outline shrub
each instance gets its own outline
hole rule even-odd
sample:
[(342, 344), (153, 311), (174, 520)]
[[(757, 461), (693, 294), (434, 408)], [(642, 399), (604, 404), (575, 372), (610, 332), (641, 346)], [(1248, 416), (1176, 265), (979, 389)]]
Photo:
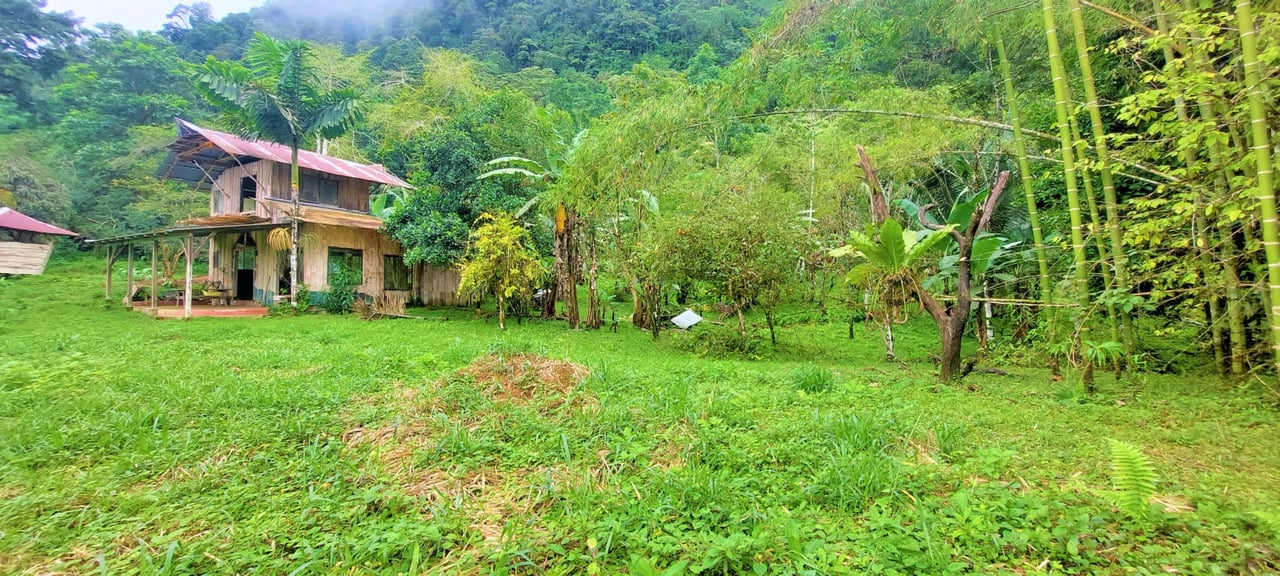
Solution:
[(798, 389), (810, 394), (827, 392), (833, 389), (835, 382), (834, 374), (826, 368), (807, 366), (792, 372), (791, 379), (794, 386)]
[(360, 284), (360, 276), (358, 271), (348, 264), (344, 263), (329, 274), (329, 287), (324, 293), (321, 303), (321, 307), (330, 314), (344, 314), (350, 310), (354, 304), (356, 296), (355, 288)]
[(743, 357), (751, 359), (755, 359), (759, 357), (757, 353), (761, 339), (755, 331), (749, 332), (747, 338), (743, 339), (735, 328), (725, 327), (699, 327), (696, 331), (681, 338), (675, 340), (675, 346), (680, 350), (693, 353), (701, 357), (719, 358), (730, 357)]

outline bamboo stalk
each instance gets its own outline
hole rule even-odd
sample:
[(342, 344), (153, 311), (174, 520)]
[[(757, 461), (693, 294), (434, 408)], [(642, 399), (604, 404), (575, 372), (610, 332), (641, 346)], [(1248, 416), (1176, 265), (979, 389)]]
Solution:
[[(1112, 170), (1112, 164), (1091, 64), (1090, 50), (1080, 6), (1080, 0), (1067, 0), (1070, 13), (1084, 90), (1086, 108), (1089, 115), (1094, 142), (1094, 150), (1099, 162), (1099, 174), (1103, 188), (1104, 204), (1107, 216), (1106, 227), (1110, 237), (1110, 250), (1114, 269), (1115, 291), (1120, 294), (1128, 294), (1130, 287), (1127, 259), (1120, 223), (1117, 195)], [(1120, 322), (1120, 340), (1123, 344), (1127, 355), (1131, 356), (1134, 352), (1132, 317), (1121, 308), (1119, 312)]]
[(1273, 361), (1280, 375), (1280, 217), (1277, 213), (1272, 158), (1272, 148), (1267, 125), (1267, 99), (1263, 92), (1262, 75), (1258, 58), (1257, 33), (1254, 20), (1252, 2), (1248, 0), (1236, 0), (1236, 14), (1242, 48), (1241, 53), (1246, 88), (1252, 139), (1251, 146), (1257, 168), (1257, 181), (1256, 194), (1260, 207), (1264, 250), (1268, 267), (1268, 289)]
[(1070, 106), (1065, 69), (1059, 44), (1053, 6), (1054, 0), (1042, 0), (1042, 9), (1046, 38), (1050, 55), (1050, 63), (1064, 175), (1068, 200), (1068, 209), (1071, 225), (1071, 244), (1074, 264), (1073, 283), (1079, 308), (1076, 315), (1076, 341), (1083, 340), (1088, 333), (1086, 315), (1090, 305), (1087, 277), (1087, 257), (1085, 252), (1082, 217), (1071, 132)]
[(998, 28), (995, 32), (995, 42), (1006, 94), (1007, 106), (1010, 114), (1014, 137), (1013, 141), (1033, 238), (1034, 248), (1039, 270), (1039, 286), (1041, 293), (1041, 301), (1046, 305), (1052, 303), (1053, 293), (1043, 235), (1035, 195), (1034, 179), (1030, 171), (1026, 144), (1009, 60), (1002, 32)]

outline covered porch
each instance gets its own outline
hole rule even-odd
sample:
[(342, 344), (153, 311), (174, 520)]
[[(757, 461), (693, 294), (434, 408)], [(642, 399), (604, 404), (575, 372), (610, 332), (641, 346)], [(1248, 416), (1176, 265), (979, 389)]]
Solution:
[[(124, 307), (160, 318), (229, 317), (266, 316), (268, 308), (257, 301), (237, 297), (236, 286), (223, 286), (218, 280), (211, 284), (208, 276), (199, 282), (192, 275), (198, 247), (197, 241), (208, 241), (212, 247), (224, 238), (240, 238), (247, 234), (262, 233), (290, 226), (290, 221), (272, 222), (254, 216), (230, 215), (188, 220), (177, 226), (155, 231), (89, 241), (88, 245), (106, 248), (107, 256), (105, 275), (104, 298), (110, 301), (113, 297), (113, 279), (115, 266), (121, 259), (127, 263), (126, 288), (121, 303)], [(181, 257), (184, 270), (182, 283), (163, 293), (160, 283), (160, 245), (162, 240), (181, 240)], [(151, 264), (149, 278), (145, 286), (136, 281), (136, 255), (140, 252), (150, 255)], [(148, 301), (135, 301), (134, 296), (143, 288), (147, 288)], [(250, 263), (251, 268), (257, 266), (256, 261)], [(215, 268), (211, 261), (210, 270)]]
[(261, 317), (269, 314), (268, 308), (256, 302), (234, 301), (229, 304), (193, 304), (188, 312), (183, 301), (163, 301), (156, 307), (152, 307), (148, 302), (134, 302), (132, 307), (134, 311), (141, 312), (156, 318), (167, 319), (178, 319), (200, 317)]

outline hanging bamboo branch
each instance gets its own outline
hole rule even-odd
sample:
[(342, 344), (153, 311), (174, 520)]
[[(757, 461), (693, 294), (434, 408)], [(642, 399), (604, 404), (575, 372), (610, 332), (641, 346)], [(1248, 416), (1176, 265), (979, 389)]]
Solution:
[[(945, 115), (926, 114), (911, 112), (874, 109), (848, 108), (814, 108), (812, 109), (778, 110), (726, 117), (718, 120), (708, 120), (687, 125), (679, 130), (691, 130), (718, 123), (755, 119), (776, 116), (822, 114), (836, 115), (841, 114), (853, 114), (877, 116), (886, 116), (926, 120), (974, 126), (1012, 133), (1013, 127), (1007, 124), (985, 120)], [(1179, 183), (1180, 179), (1157, 168), (1141, 162), (1121, 157), (1112, 157), (1115, 162), (1138, 169), (1169, 184)], [(1058, 141), (1058, 136), (1023, 127), (1023, 133), (1047, 141)]]

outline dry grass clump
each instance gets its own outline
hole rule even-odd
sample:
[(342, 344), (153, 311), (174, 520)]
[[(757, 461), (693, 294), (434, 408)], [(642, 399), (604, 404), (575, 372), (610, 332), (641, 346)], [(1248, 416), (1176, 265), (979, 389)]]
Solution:
[(489, 394), (498, 399), (513, 402), (527, 402), (539, 396), (552, 394), (563, 395), (571, 391), (589, 376), (589, 371), (583, 366), (567, 361), (552, 359), (533, 354), (519, 354), (507, 356), (492, 354), (480, 358), (457, 373), (461, 376), (469, 376)]
[[(505, 415), (487, 411), (471, 413), (466, 404), (483, 398), (518, 404), (538, 402), (539, 412), (573, 402), (587, 408), (599, 406), (591, 396), (573, 393), (590, 373), (586, 368), (575, 363), (529, 354), (501, 355), (492, 354), (481, 357), (467, 366), (436, 381), (426, 390), (399, 383), (388, 393), (357, 398), (358, 403), (377, 406), (394, 413), (394, 421), (385, 425), (355, 425), (342, 434), (347, 449), (368, 454), (365, 460), (394, 478), (403, 492), (436, 503), (443, 501), (468, 501), (477, 507), (476, 528), (487, 540), (498, 538), (504, 520), (514, 513), (527, 511), (530, 506), (529, 478), (545, 476), (545, 471), (500, 472), (495, 465), (460, 473), (446, 466), (424, 466), (415, 460), (415, 454), (438, 446), (447, 433), (447, 422), (456, 416), (453, 425), (475, 430), (487, 422)], [(459, 389), (465, 390), (472, 387), (474, 391), (456, 398)], [(439, 414), (448, 414), (451, 418), (441, 419)]]

